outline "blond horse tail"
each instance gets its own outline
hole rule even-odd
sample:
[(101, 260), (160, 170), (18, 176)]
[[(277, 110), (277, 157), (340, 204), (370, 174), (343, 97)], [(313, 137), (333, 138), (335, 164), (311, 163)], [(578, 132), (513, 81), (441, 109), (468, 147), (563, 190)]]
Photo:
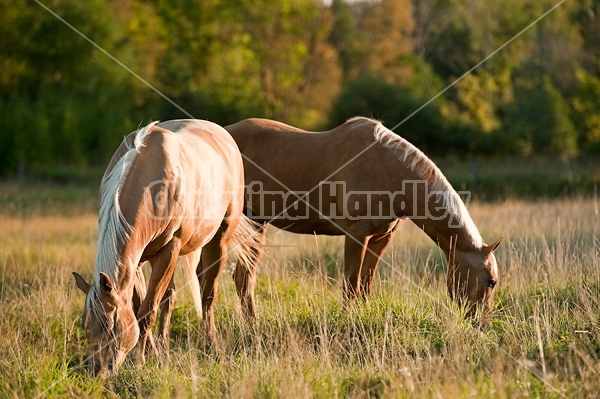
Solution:
[(233, 233), (230, 243), (237, 260), (242, 266), (248, 270), (250, 270), (255, 267), (258, 255), (262, 246), (262, 225), (253, 221), (243, 214), (239, 219), (237, 227)]

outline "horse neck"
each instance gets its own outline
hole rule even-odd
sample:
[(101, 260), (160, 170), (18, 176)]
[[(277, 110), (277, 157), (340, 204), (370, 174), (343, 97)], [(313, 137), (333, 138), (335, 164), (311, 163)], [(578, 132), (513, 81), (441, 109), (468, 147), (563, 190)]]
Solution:
[[(121, 253), (120, 257), (122, 261), (120, 267), (118, 282), (119, 289), (124, 292), (133, 286), (137, 270), (141, 263), (146, 248), (152, 240), (154, 236), (154, 232), (161, 229), (155, 223), (155, 222), (139, 215), (131, 226), (131, 230), (127, 240), (122, 243)], [(143, 209), (149, 209), (147, 203)], [(147, 200), (147, 196), (142, 201)], [(143, 214), (144, 211), (138, 211)]]
[[(99, 236), (96, 264), (96, 282), (100, 272), (106, 273), (116, 285), (118, 292), (122, 295), (129, 295), (132, 284), (144, 249), (148, 239), (150, 229), (145, 224), (138, 222), (145, 219), (138, 214), (144, 212), (126, 207), (118, 210), (120, 223), (113, 222), (113, 227), (108, 227), (100, 230), (105, 234)], [(133, 200), (127, 196), (128, 189), (124, 187), (122, 197), (125, 203), (143, 203), (141, 209), (150, 209), (144, 201), (148, 198), (135, 196)], [(132, 220), (131, 224), (126, 220)]]
[(417, 223), (432, 240), (443, 250), (447, 257), (453, 251), (457, 249), (464, 251), (475, 251), (481, 248), (481, 244), (472, 233), (464, 224), (458, 226), (456, 220), (451, 217), (446, 217), (438, 220), (432, 219), (425, 219), (418, 221), (412, 220)]
[(405, 195), (404, 214), (420, 228), (444, 251), (447, 257), (454, 250), (472, 251), (480, 249), (482, 245), (481, 236), (464, 205), (454, 190), (449, 186), (439, 195), (427, 189), (423, 190), (417, 190), (418, 195)]
[[(114, 258), (97, 259), (95, 271), (95, 281), (99, 281), (99, 276), (100, 272), (107, 274), (114, 283), (120, 295), (125, 295), (132, 284), (135, 275), (137, 264), (134, 260), (136, 256), (129, 245), (126, 243), (119, 243), (117, 253)], [(115, 266), (108, 268), (107, 265)]]

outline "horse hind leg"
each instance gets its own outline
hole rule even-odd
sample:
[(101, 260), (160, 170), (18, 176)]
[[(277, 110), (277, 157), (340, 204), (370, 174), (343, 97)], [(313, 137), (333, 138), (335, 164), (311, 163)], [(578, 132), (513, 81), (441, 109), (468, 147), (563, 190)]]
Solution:
[(357, 297), (360, 291), (360, 280), (361, 270), (364, 260), (366, 249), (370, 236), (370, 224), (364, 224), (356, 223), (348, 232), (345, 239), (344, 254), (344, 271), (345, 277), (343, 287), (344, 296), (346, 300), (351, 300)]
[(368, 242), (363, 264), (361, 269), (360, 294), (363, 299), (367, 299), (371, 292), (374, 279), (382, 254), (391, 242), (392, 234), (388, 233), (380, 236), (372, 236)]
[(391, 242), (394, 232), (398, 230), (406, 221), (406, 219), (399, 219), (388, 224), (385, 232), (381, 232), (372, 236), (369, 240), (367, 246), (363, 264), (361, 271), (360, 292), (362, 298), (367, 299), (372, 290), (373, 283), (382, 255)]
[(264, 246), (266, 239), (266, 235), (267, 225), (262, 225), (256, 230), (260, 236), (259, 243), (252, 248), (251, 260), (250, 264), (245, 264), (240, 260), (237, 261), (233, 277), (244, 314), (249, 321), (255, 320), (256, 315), (256, 308), (254, 298), (254, 292), (256, 284), (256, 276), (258, 263), (262, 257), (264, 250)]
[(197, 273), (200, 279), (200, 284), (202, 296), (202, 304), (204, 323), (207, 339), (205, 347), (210, 351), (216, 343), (216, 330), (214, 318), (214, 304), (216, 297), (218, 284), (217, 279), (225, 265), (227, 257), (227, 243), (226, 236), (227, 224), (223, 223), (211, 241), (202, 249), (201, 260)]

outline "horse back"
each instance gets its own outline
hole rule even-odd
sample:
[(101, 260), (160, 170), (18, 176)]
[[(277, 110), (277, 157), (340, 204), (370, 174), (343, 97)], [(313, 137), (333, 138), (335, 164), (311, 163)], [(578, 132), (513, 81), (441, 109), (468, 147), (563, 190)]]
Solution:
[[(227, 214), (240, 212), (243, 205), (243, 169), (241, 156), (233, 139), (223, 128), (209, 122), (192, 120), (175, 120), (161, 123), (151, 127), (147, 133), (130, 168), (119, 197), (120, 206), (127, 221), (145, 236), (139, 240), (147, 243), (146, 255), (153, 253), (174, 235), (178, 235), (191, 249), (204, 245), (214, 234)], [(133, 141), (129, 135), (124, 141), (125, 148)], [(115, 156), (122, 152), (121, 147)]]
[[(248, 119), (226, 127), (236, 141), (243, 155), (247, 189), (248, 207), (259, 221), (265, 209), (264, 219), (278, 227), (301, 233), (341, 234), (340, 230), (314, 210), (327, 213), (331, 206), (338, 207), (343, 199), (338, 191), (341, 183), (348, 190), (364, 190), (390, 188), (386, 183), (390, 172), (385, 163), (395, 158), (391, 153), (375, 143), (375, 128), (377, 122), (364, 118), (350, 121), (329, 131), (319, 132), (309, 132), (274, 121), (259, 119)], [(301, 194), (308, 192), (309, 204), (305, 217), (290, 215), (295, 210), (290, 206)], [(261, 202), (265, 206), (260, 209), (255, 209)]]
[(281, 190), (283, 185), (292, 190), (303, 191), (310, 190), (324, 180), (339, 180), (368, 189), (369, 183), (380, 181), (383, 174), (387, 175), (389, 167), (395, 164), (397, 160), (393, 152), (384, 148), (376, 143), (375, 132), (376, 121), (365, 118), (357, 118), (349, 121), (329, 131), (311, 132), (300, 129), (275, 121), (263, 119), (247, 119), (226, 127), (238, 145), (244, 157), (246, 184), (259, 181), (265, 189)]

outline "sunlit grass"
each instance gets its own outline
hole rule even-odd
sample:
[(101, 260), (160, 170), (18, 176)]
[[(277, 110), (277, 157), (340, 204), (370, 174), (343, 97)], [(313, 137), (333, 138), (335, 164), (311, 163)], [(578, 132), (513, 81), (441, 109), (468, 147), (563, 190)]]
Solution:
[[(90, 278), (93, 266), (97, 221), (92, 209), (65, 215), (61, 206), (27, 214), (2, 213), (0, 219), (0, 397), (425, 397), (505, 398), (520, 397), (593, 397), (600, 389), (600, 219), (597, 202), (589, 198), (534, 202), (512, 201), (490, 204), (473, 203), (469, 210), (488, 243), (503, 235), (506, 239), (497, 252), (501, 278), (496, 299), (496, 309), (486, 329), (464, 320), (445, 292), (443, 255), (423, 233), (407, 223), (397, 234), (383, 261), (369, 302), (343, 303), (340, 286), (343, 264), (342, 239), (334, 237), (296, 236), (272, 229), (260, 269), (257, 291), (258, 321), (249, 326), (242, 317), (231, 277), (222, 275), (216, 314), (221, 350), (219, 358), (207, 356), (202, 349), (202, 330), (185, 287), (177, 293), (169, 359), (150, 359), (143, 368), (128, 364), (106, 380), (92, 379), (82, 367), (87, 345), (79, 322), (84, 296), (75, 288), (70, 271), (76, 270)], [(184, 287), (181, 271), (176, 272), (177, 287)]]

